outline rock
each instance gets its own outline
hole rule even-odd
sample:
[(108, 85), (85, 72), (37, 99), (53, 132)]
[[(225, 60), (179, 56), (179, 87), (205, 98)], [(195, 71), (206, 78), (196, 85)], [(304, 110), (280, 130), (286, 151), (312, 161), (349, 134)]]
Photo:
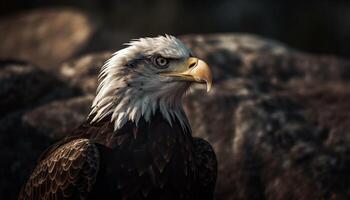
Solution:
[(81, 97), (77, 97), (70, 99), (65, 100), (55, 101), (32, 110), (24, 114), (22, 118), (24, 124), (25, 124), (36, 130), (40, 134), (44, 135), (44, 136), (56, 141), (68, 135), (72, 130), (80, 125), (87, 118), (93, 98), (93, 96), (83, 96)]
[(112, 52), (104, 52), (98, 53), (88, 54), (76, 59), (64, 63), (59, 69), (58, 75), (62, 80), (66, 82), (73, 87), (80, 88), (84, 92), (90, 94), (95, 94), (97, 86), (97, 80), (98, 80), (97, 76), (102, 66), (107, 59), (111, 57)]
[(244, 66), (242, 67), (240, 76), (247, 78), (262, 79), (268, 80), (273, 83), (280, 85), (301, 81), (307, 83), (322, 82), (341, 81), (348, 82), (350, 79), (350, 61), (332, 56), (328, 56), (312, 55), (307, 53), (297, 52), (292, 52), (285, 54), (275, 55), (264, 53), (259, 53), (247, 56), (244, 59)]
[[(232, 177), (236, 180), (234, 185), (237, 197), (241, 199), (259, 199), (263, 198), (272, 199), (285, 199), (289, 197), (292, 199), (320, 199), (320, 192), (304, 173), (302, 174), (299, 168), (291, 164), (290, 156), (291, 150), (299, 145), (304, 145), (307, 149), (310, 147), (314, 149), (313, 139), (316, 144), (316, 139), (322, 135), (323, 131), (317, 132), (315, 128), (305, 122), (302, 113), (303, 109), (299, 104), (294, 102), (287, 98), (268, 97), (242, 103), (235, 112), (235, 136), (232, 147), (235, 170), (235, 175)], [(293, 192), (287, 188), (297, 184), (299, 191)], [(242, 180), (239, 184), (237, 180)]]
[(0, 144), (1, 148), (0, 155), (0, 163), (1, 167), (0, 176), (0, 195), (2, 199), (17, 199), (21, 187), (32, 171), (35, 164), (39, 157), (47, 147), (51, 145), (54, 141), (43, 135), (37, 134), (36, 130), (24, 125), (21, 121), (22, 112), (13, 112), (1, 118), (0, 119)]
[[(222, 50), (226, 51), (229, 53), (238, 54), (261, 53), (269, 53), (275, 55), (284, 54), (292, 51), (292, 49), (279, 42), (265, 38), (255, 35), (249, 34), (228, 33), (224, 34), (193, 34), (178, 36), (182, 41), (196, 53), (201, 57)], [(226, 63), (224, 58), (221, 57), (223, 62)]]
[(278, 42), (262, 38), (261, 37), (247, 34), (230, 34), (210, 34), (186, 35), (180, 36), (180, 39), (193, 51), (195, 55), (203, 59), (208, 62), (212, 68), (214, 76), (214, 81), (241, 76), (241, 72), (245, 65), (245, 58), (250, 55), (254, 55), (264, 53), (274, 55), (278, 55), (285, 54), (291, 51), (288, 47)]
[(25, 60), (35, 64), (46, 70), (52, 70), (55, 66), (77, 54), (82, 49), (93, 33), (95, 28), (94, 25), (84, 13), (75, 10), (63, 9), (39, 9), (14, 15), (6, 18), (2, 18), (0, 22), (0, 41), (1, 45), (0, 50), (0, 59), (8, 59)]
[[(341, 114), (350, 112), (350, 107), (345, 104), (350, 98), (350, 91), (333, 92), (326, 87), (311, 94), (296, 94), (291, 92), (280, 95), (273, 95), (242, 103), (237, 109), (235, 115), (235, 136), (232, 147), (235, 172), (234, 179), (236, 180), (233, 186), (239, 199), (346, 199), (350, 197), (348, 191), (350, 187), (349, 182), (350, 174), (347, 170), (350, 166), (350, 157), (346, 155), (350, 149), (349, 136), (344, 137), (349, 129), (347, 122), (350, 118)], [(333, 122), (324, 119), (324, 115), (332, 115)], [(328, 111), (334, 110), (336, 106), (340, 112), (334, 113)], [(338, 104), (334, 104), (330, 101), (338, 101)], [(327, 105), (334, 108), (327, 110)], [(298, 190), (290, 189), (298, 186)], [(314, 113), (316, 106), (319, 111)], [(324, 111), (319, 108), (326, 108)]]
[(23, 62), (13, 61), (7, 61), (0, 61), (0, 111), (3, 115), (7, 113), (12, 111), (21, 109), (32, 108), (36, 106), (47, 102), (53, 99), (57, 99), (69, 96), (76, 92), (68, 87), (63, 83), (46, 73), (32, 65)]
[(313, 55), (297, 51), (287, 47), (280, 43), (252, 35), (240, 34), (210, 34), (208, 35), (186, 35), (180, 37), (193, 51), (197, 55), (207, 61), (211, 65), (213, 72), (215, 81), (239, 77), (257, 80), (263, 79), (271, 82), (277, 84), (302, 80), (310, 82), (315, 81), (337, 81), (335, 80), (349, 81), (350, 73), (350, 61), (331, 56)]
[(328, 145), (341, 143), (343, 142), (350, 141), (350, 136), (347, 131), (350, 130), (350, 120), (349, 116), (348, 111), (350, 111), (350, 107), (348, 103), (350, 96), (349, 83), (344, 83), (335, 82), (324, 84), (319, 83), (315, 82), (317, 83), (305, 85), (305, 84), (298, 86), (293, 86), (288, 92), (289, 96), (297, 101), (302, 102), (303, 105), (308, 108), (306, 114), (307, 118), (313, 123), (330, 130), (330, 134), (329, 139), (330, 139), (327, 143)]

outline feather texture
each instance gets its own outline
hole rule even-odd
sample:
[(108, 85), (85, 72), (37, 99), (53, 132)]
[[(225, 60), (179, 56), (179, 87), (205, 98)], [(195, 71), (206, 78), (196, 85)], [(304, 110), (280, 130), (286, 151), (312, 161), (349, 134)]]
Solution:
[(110, 121), (110, 116), (92, 124), (86, 122), (74, 131), (73, 135), (65, 139), (52, 147), (45, 153), (30, 177), (27, 183), (23, 188), (19, 199), (101, 199), (150, 199), (154, 200), (161, 199), (213, 199), (217, 169), (215, 153), (209, 144), (202, 139), (192, 138), (190, 130), (183, 130), (178, 120), (174, 121), (172, 127), (158, 110), (150, 122), (146, 122), (142, 117), (137, 128), (134, 122), (128, 121), (121, 129), (117, 130), (117, 134), (114, 133), (114, 126)]
[(92, 191), (93, 186), (96, 180), (97, 173), (99, 169), (99, 153), (95, 145), (91, 143), (88, 139), (77, 139), (65, 144), (53, 151), (44, 159), (40, 162), (34, 170), (27, 183), (23, 188), (19, 199), (33, 200), (44, 199), (86, 199), (88, 193)]

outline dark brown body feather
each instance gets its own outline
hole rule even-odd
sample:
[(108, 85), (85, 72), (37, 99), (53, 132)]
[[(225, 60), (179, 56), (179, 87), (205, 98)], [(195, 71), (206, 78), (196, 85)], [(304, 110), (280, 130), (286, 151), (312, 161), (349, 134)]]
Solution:
[(190, 130), (183, 130), (177, 120), (172, 126), (157, 112), (149, 124), (141, 120), (137, 128), (134, 123), (129, 122), (117, 131), (113, 133), (113, 125), (108, 117), (97, 123), (91, 124), (87, 122), (81, 125), (72, 136), (64, 139), (47, 150), (34, 170), (27, 183), (22, 189), (19, 199), (171, 199), (213, 199), (213, 195), (216, 179), (217, 166), (215, 154), (209, 144), (202, 139), (192, 138)]

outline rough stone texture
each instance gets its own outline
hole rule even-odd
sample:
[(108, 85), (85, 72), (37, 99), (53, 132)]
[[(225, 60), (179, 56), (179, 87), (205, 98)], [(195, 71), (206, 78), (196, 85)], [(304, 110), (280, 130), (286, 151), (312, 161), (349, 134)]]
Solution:
[[(259, 199), (263, 197), (269, 199), (348, 199), (350, 196), (349, 177), (350, 158), (348, 154), (350, 146), (348, 132), (350, 116), (343, 113), (349, 113), (350, 107), (344, 103), (350, 99), (349, 91), (332, 92), (333, 88), (325, 88), (315, 87), (318, 91), (308, 94), (297, 94), (291, 93), (280, 95), (273, 95), (241, 104), (235, 114), (235, 136), (233, 147), (234, 159), (239, 170), (235, 171), (236, 180), (241, 180), (241, 182), (236, 181), (237, 194), (239, 198), (252, 199)], [(325, 119), (324, 115), (332, 115), (332, 118)], [(316, 105), (319, 111), (315, 112)], [(298, 188), (293, 190), (290, 188)], [(331, 111), (338, 110), (338, 112)]]
[(36, 105), (42, 104), (49, 101), (53, 99), (57, 99), (72, 95), (74, 92), (69, 89), (65, 84), (59, 81), (53, 77), (32, 65), (23, 62), (13, 61), (8, 60), (6, 61), (0, 61), (0, 111), (3, 115), (11, 111), (32, 107)]
[[(207, 139), (213, 146), (217, 154), (219, 163), (219, 174), (216, 192), (216, 199), (241, 199), (245, 200), (256, 199), (282, 200), (287, 199), (350, 199), (350, 161), (349, 152), (350, 108), (347, 102), (350, 100), (349, 73), (350, 68), (349, 61), (331, 56), (310, 55), (289, 48), (280, 43), (251, 35), (237, 34), (213, 34), (180, 36), (193, 50), (195, 55), (204, 59), (211, 65), (214, 75), (214, 83), (213, 90), (207, 94), (202, 85), (196, 85), (184, 100), (185, 109), (190, 121), (194, 135)], [(12, 130), (2, 136), (7, 144), (3, 147), (12, 154), (0, 155), (16, 161), (5, 163), (6, 170), (13, 170), (10, 177), (3, 174), (6, 183), (17, 174), (25, 176), (29, 173), (30, 164), (34, 163), (34, 156), (46, 145), (68, 134), (68, 130), (79, 125), (86, 116), (92, 96), (82, 96), (52, 102), (23, 113), (12, 112), (0, 121), (3, 125), (1, 130)], [(111, 53), (106, 52), (91, 54), (74, 59), (59, 66), (57, 76), (71, 87), (75, 87), (87, 94), (93, 94), (96, 87), (97, 75), (99, 69)], [(19, 181), (25, 179), (17, 177), (13, 185), (6, 185), (0, 181), (2, 188), (17, 192)], [(26, 151), (23, 159), (13, 152)], [(12, 135), (23, 138), (19, 143)], [(5, 196), (11, 194), (3, 190)], [(33, 155), (29, 152), (32, 147)], [(17, 162), (21, 164), (13, 166)], [(28, 166), (23, 165), (27, 162)]]
[(193, 50), (195, 55), (202, 58), (208, 62), (213, 69), (214, 81), (228, 79), (237, 77), (258, 80), (265, 80), (275, 84), (283, 84), (287, 82), (299, 81), (299, 80), (311, 82), (314, 81), (334, 81), (338, 80), (345, 81), (349, 81), (350, 73), (350, 61), (331, 56), (313, 55), (297, 51), (289, 48), (277, 42), (252, 35), (240, 34), (212, 34), (210, 35), (187, 35), (179, 37)]
[(287, 54), (275, 55), (264, 53), (255, 54), (246, 56), (244, 60), (244, 67), (242, 68), (240, 76), (247, 78), (261, 78), (269, 81), (275, 84), (280, 84), (291, 83), (301, 81), (307, 83), (321, 82), (340, 81), (348, 82), (350, 79), (350, 61), (334, 57), (334, 56), (319, 56), (298, 52), (291, 52)]
[(257, 55), (261, 53), (265, 53), (273, 55), (279, 55), (284, 54), (290, 51), (287, 47), (280, 43), (262, 38), (257, 36), (245, 34), (211, 34), (207, 35), (188, 35), (180, 36), (180, 38), (186, 45), (190, 47), (194, 54), (208, 62), (212, 68), (214, 76), (214, 81), (226, 79), (241, 76), (246, 63), (244, 61), (251, 55)]
[(25, 60), (37, 65), (47, 70), (54, 70), (53, 66), (55, 66), (77, 54), (83, 47), (94, 31), (94, 26), (85, 14), (78, 11), (65, 9), (42, 9), (18, 14), (7, 18), (2, 18), (0, 22), (0, 41), (1, 45), (0, 50), (0, 59), (16, 59)]
[(83, 96), (65, 100), (55, 101), (45, 105), (32, 110), (24, 114), (22, 118), (24, 124), (26, 124), (34, 129), (39, 133), (54, 140), (58, 140), (61, 139), (80, 124), (87, 118), (93, 98), (93, 96)]
[(1, 147), (0, 156), (0, 164), (1, 168), (0, 173), (0, 193), (1, 199), (17, 199), (21, 187), (32, 171), (38, 158), (45, 149), (54, 142), (54, 141), (43, 135), (37, 134), (35, 130), (30, 127), (24, 125), (21, 121), (22, 112), (13, 112), (0, 119), (0, 143)]
[(97, 80), (98, 80), (97, 76), (100, 70), (105, 61), (112, 55), (112, 52), (103, 52), (101, 53), (88, 54), (81, 57), (65, 63), (59, 68), (59, 72), (58, 76), (69, 84), (73, 87), (80, 88), (83, 92), (91, 94), (95, 94), (97, 86)]

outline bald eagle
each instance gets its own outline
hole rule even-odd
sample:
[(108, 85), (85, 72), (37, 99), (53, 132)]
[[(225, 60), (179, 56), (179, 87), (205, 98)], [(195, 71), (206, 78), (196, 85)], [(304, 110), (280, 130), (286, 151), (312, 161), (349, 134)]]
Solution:
[(73, 131), (71, 135), (47, 149), (42, 155), (37, 165), (20, 192), (19, 199), (158, 199), (213, 199), (217, 173), (217, 163), (215, 154), (210, 144), (202, 139), (192, 137), (189, 123), (182, 106), (182, 98), (193, 82), (206, 83), (208, 92), (212, 83), (212, 77), (211, 70), (205, 62), (192, 56), (190, 50), (179, 40), (172, 36), (166, 35), (153, 38), (142, 38), (126, 43), (127, 47), (114, 53), (110, 59), (102, 66), (96, 96), (93, 102), (90, 114), (85, 122)]

